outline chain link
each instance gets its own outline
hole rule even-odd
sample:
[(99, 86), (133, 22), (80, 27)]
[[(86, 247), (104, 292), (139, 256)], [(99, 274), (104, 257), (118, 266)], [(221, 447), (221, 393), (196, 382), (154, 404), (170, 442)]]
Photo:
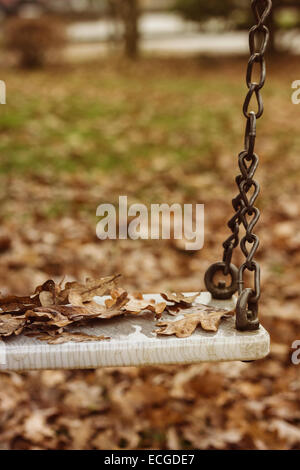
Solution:
[[(259, 328), (258, 315), (258, 303), (260, 296), (260, 268), (254, 258), (259, 245), (259, 238), (252, 232), (259, 219), (261, 212), (254, 206), (260, 190), (258, 182), (254, 178), (259, 160), (254, 152), (256, 136), (256, 121), (262, 116), (264, 109), (261, 91), (266, 81), (266, 71), (265, 54), (270, 35), (266, 22), (272, 9), (272, 0), (251, 0), (251, 6), (256, 22), (249, 32), (249, 41), (250, 57), (248, 61), (246, 76), (246, 82), (248, 90), (243, 106), (243, 113), (246, 119), (246, 125), (244, 145), (244, 149), (239, 155), (238, 159), (240, 174), (236, 178), (236, 182), (239, 192), (232, 202), (235, 213), (227, 224), (232, 233), (223, 244), (224, 251), (223, 256), (223, 262), (211, 266), (205, 276), (205, 282), (208, 289), (215, 298), (230, 298), (238, 289), (239, 297), (237, 305), (236, 327), (240, 330), (253, 330)], [(246, 259), (238, 270), (231, 262), (234, 249), (239, 245)], [(225, 282), (219, 282), (218, 287), (214, 284), (213, 277), (217, 271), (221, 271), (225, 276), (229, 274), (231, 278), (231, 286), (226, 286)], [(254, 288), (244, 288), (244, 277), (245, 271), (254, 272)], [(255, 66), (259, 69), (259, 82), (253, 81)], [(239, 233), (241, 224), (245, 230), (245, 235), (239, 241)], [(256, 103), (256, 111), (254, 111), (251, 104), (254, 99)]]

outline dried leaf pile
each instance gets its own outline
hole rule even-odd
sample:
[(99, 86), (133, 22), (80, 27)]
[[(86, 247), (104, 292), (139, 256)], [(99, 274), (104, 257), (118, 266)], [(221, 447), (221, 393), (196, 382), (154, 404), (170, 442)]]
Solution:
[[(28, 297), (8, 296), (0, 298), (0, 337), (19, 336), (23, 331), (28, 336), (33, 336), (50, 344), (61, 344), (68, 341), (77, 342), (109, 340), (110, 338), (103, 335), (90, 335), (77, 331), (69, 331), (69, 326), (83, 325), (93, 320), (108, 319), (126, 315), (138, 315), (146, 311), (154, 312), (156, 319), (160, 318), (164, 311), (173, 315), (184, 312), (184, 318), (174, 321), (164, 321), (156, 323), (159, 328), (155, 331), (159, 335), (175, 335), (179, 337), (189, 337), (199, 325), (206, 331), (217, 331), (222, 319), (235, 313), (202, 305), (192, 306), (198, 295), (188, 296), (177, 293), (166, 292), (161, 294), (165, 302), (155, 302), (155, 300), (145, 300), (141, 293), (128, 294), (126, 290), (116, 286), (120, 275), (114, 275), (95, 280), (87, 279), (84, 284), (76, 282), (67, 282), (63, 288), (63, 283), (56, 284), (53, 280), (49, 280), (36, 288), (34, 294)], [(94, 301), (95, 296), (107, 295), (111, 296), (105, 300), (105, 306)]]
[[(62, 283), (58, 284), (51, 280), (36, 288), (33, 295), (26, 297), (9, 296), (0, 298), (0, 306), (2, 310), (0, 317), (0, 337), (7, 337), (14, 334), (18, 335), (24, 331), (31, 335), (45, 334), (39, 337), (43, 340), (48, 338), (50, 343), (59, 343), (67, 341), (86, 341), (92, 339), (86, 335), (71, 334), (64, 330), (69, 325), (97, 318), (111, 318), (122, 313), (121, 307), (126, 303), (123, 297), (127, 297), (127, 293), (120, 293), (113, 306), (107, 307), (102, 306), (94, 302), (93, 298), (97, 295), (101, 296), (114, 287), (116, 279), (120, 276), (111, 276), (97, 280), (87, 279), (85, 283), (67, 282), (63, 288)], [(94, 340), (107, 339), (103, 337), (93, 337)], [(53, 336), (59, 337), (56, 341)]]

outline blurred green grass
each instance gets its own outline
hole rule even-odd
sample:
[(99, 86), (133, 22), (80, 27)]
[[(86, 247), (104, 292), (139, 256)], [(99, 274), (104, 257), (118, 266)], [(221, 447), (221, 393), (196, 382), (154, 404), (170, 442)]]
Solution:
[[(0, 110), (0, 173), (39, 173), (45, 170), (54, 173), (60, 172), (89, 171), (94, 169), (136, 171), (137, 166), (151, 167), (151, 161), (162, 157), (167, 165), (179, 164), (192, 168), (209, 169), (213, 154), (222, 151), (237, 151), (237, 146), (243, 124), (240, 107), (245, 88), (242, 76), (239, 85), (229, 77), (203, 73), (199, 66), (181, 74), (165, 67), (161, 76), (158, 68), (149, 76), (149, 67), (140, 67), (137, 76), (131, 68), (120, 73), (117, 67), (101, 70), (100, 66), (87, 65), (72, 69), (65, 69), (61, 74), (54, 70), (27, 73), (19, 71), (6, 72), (8, 92), (8, 104)], [(241, 122), (241, 126), (236, 125), (237, 117)]]
[[(151, 181), (156, 174), (178, 168), (183, 172), (177, 184), (183, 192), (192, 194), (187, 176), (207, 173), (222, 178), (227, 175), (231, 182), (237, 170), (236, 156), (243, 148), (243, 136), (245, 121), (242, 112), (243, 100), (247, 91), (244, 77), (247, 58), (237, 59), (167, 60), (145, 59), (137, 64), (113, 62), (104, 62), (52, 67), (39, 71), (3, 70), (2, 77), (7, 83), (7, 105), (0, 108), (0, 178), (7, 180), (12, 175), (25, 179), (44, 174), (56, 181), (67, 174), (91, 175), (101, 173), (103, 178), (113, 174), (121, 175), (125, 182), (127, 177)], [(270, 188), (287, 177), (297, 179), (300, 173), (300, 167), (296, 157), (300, 144), (298, 125), (300, 107), (291, 104), (291, 82), (300, 77), (300, 67), (295, 57), (282, 62), (277, 59), (269, 64), (268, 80), (263, 92), (266, 115), (259, 121), (257, 149), (263, 163), (261, 167)], [(63, 197), (48, 213), (61, 213), (64, 209)], [(145, 191), (142, 184), (136, 191)]]

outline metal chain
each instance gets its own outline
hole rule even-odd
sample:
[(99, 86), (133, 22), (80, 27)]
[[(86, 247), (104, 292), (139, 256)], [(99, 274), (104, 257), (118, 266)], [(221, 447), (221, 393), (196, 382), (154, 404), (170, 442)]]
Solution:
[[(258, 315), (258, 302), (260, 295), (260, 268), (254, 258), (259, 245), (259, 238), (252, 232), (258, 220), (261, 212), (254, 205), (259, 193), (260, 187), (254, 177), (259, 161), (258, 156), (254, 153), (256, 134), (256, 122), (262, 115), (264, 110), (261, 92), (265, 82), (266, 74), (265, 52), (269, 41), (269, 29), (265, 24), (271, 11), (272, 5), (272, 0), (252, 0), (251, 5), (256, 21), (255, 25), (250, 29), (249, 38), (250, 57), (247, 65), (246, 80), (248, 90), (243, 107), (243, 113), (246, 119), (244, 150), (239, 155), (238, 160), (240, 172), (236, 179), (239, 192), (232, 202), (235, 213), (227, 224), (232, 233), (223, 243), (224, 253), (222, 262), (216, 263), (209, 268), (205, 275), (205, 285), (214, 298), (223, 299), (229, 299), (238, 289), (239, 297), (237, 304), (236, 327), (240, 330), (253, 330), (259, 328)], [(239, 233), (241, 223), (245, 229), (245, 235), (240, 242), (240, 247), (246, 259), (239, 270), (231, 262), (234, 250), (239, 244)], [(228, 286), (222, 281), (215, 285), (213, 278), (217, 272), (222, 272), (225, 276), (230, 275), (232, 283)], [(244, 288), (244, 274), (246, 270), (254, 273), (254, 288)], [(259, 70), (259, 82), (253, 81), (254, 68), (257, 63)], [(256, 100), (257, 106), (257, 111), (250, 110), (252, 98)]]

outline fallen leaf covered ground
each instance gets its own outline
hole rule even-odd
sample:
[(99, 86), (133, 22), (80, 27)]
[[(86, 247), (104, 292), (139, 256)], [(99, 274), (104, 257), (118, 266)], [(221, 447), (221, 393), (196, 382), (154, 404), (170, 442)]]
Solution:
[[(156, 60), (148, 59), (136, 64), (100, 62), (31, 72), (3, 69), (1, 78), (8, 82), (8, 103), (0, 112), (0, 169), (1, 173), (0, 276), (2, 295), (24, 295), (51, 278), (58, 282), (65, 276), (68, 283), (123, 272), (125, 288), (131, 291), (158, 292), (196, 292), (203, 288), (203, 275), (208, 266), (221, 258), (221, 244), (227, 235), (226, 220), (232, 213), (230, 201), (236, 192), (237, 154), (241, 150), (244, 125), (241, 108), (246, 89), (244, 78), (246, 59)], [(262, 293), (260, 319), (272, 335), (272, 351), (267, 359), (250, 364), (238, 363), (199, 364), (190, 366), (12, 373), (0, 372), (0, 445), (2, 449), (129, 449), (142, 448), (175, 449), (300, 449), (300, 367), (291, 363), (291, 343), (300, 338), (299, 296), (300, 268), (300, 190), (299, 129), (300, 107), (291, 104), (291, 83), (300, 77), (299, 61), (291, 57), (269, 61), (269, 75), (264, 93), (266, 112), (258, 124), (257, 152), (262, 157), (258, 177), (263, 187), (259, 200), (262, 218), (257, 230), (262, 243), (257, 258), (262, 266)], [(128, 195), (128, 203), (205, 203), (205, 249), (186, 253), (180, 240), (148, 241), (99, 241), (96, 236), (96, 207), (103, 202), (117, 203), (119, 195)]]

